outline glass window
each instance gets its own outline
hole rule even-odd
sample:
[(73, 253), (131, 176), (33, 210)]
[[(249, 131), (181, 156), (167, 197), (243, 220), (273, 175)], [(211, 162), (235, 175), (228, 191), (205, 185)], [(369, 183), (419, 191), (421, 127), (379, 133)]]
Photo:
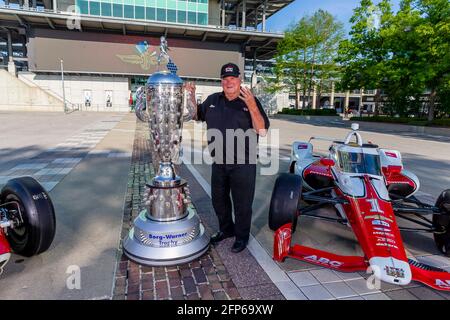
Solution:
[(123, 17), (123, 5), (117, 4), (113, 4), (113, 16), (116, 17)]
[(157, 8), (165, 8), (167, 7), (166, 0), (157, 0)]
[(167, 21), (170, 22), (175, 22), (177, 21), (176, 10), (167, 10)]
[(176, 10), (177, 6), (177, 2), (174, 0), (167, 0), (167, 8), (170, 9)]
[(195, 11), (196, 13), (197, 9), (197, 4), (192, 2), (188, 2), (187, 5), (187, 9), (190, 11)]
[(157, 20), (160, 21), (166, 21), (166, 9), (159, 9), (158, 7), (157, 12)]
[(194, 12), (188, 12), (188, 23), (191, 24), (195, 24), (197, 23), (196, 18), (196, 13)]
[(178, 23), (186, 23), (186, 11), (178, 11), (177, 14), (177, 19)]
[(177, 5), (177, 9), (180, 10), (185, 11), (187, 10), (187, 6), (186, 1), (178, 1)]
[(98, 2), (90, 1), (89, 5), (90, 9), (90, 15), (100, 15), (100, 3)]
[(135, 6), (135, 18), (138, 19), (145, 19), (145, 7), (141, 6)]
[(198, 13), (197, 16), (198, 19), (197, 20), (198, 22), (197, 23), (201, 25), (207, 25), (208, 23), (208, 18), (207, 14), (203, 13)]
[(134, 6), (128, 5), (124, 5), (124, 17), (127, 18), (134, 18)]
[(146, 19), (149, 20), (156, 20), (156, 15), (155, 8), (151, 7), (146, 7)]
[(112, 14), (112, 10), (111, 3), (101, 3), (101, 15), (104, 16), (111, 16)]
[(352, 173), (363, 173), (375, 175), (381, 175), (380, 164), (380, 160), (378, 155), (366, 154), (364, 153), (354, 152), (338, 151), (339, 165), (343, 172)]
[(208, 6), (207, 4), (203, 4), (199, 3), (198, 6), (198, 11), (200, 12), (207, 13), (208, 11)]
[(83, 14), (89, 14), (89, 6), (88, 1), (86, 1), (80, 0), (82, 1), (78, 1), (78, 5), (80, 8), (80, 13)]

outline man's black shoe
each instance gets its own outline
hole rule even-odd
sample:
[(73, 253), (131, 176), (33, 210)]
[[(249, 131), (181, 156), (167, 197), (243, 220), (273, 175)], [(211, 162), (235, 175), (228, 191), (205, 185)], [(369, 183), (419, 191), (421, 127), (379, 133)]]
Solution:
[(234, 253), (238, 253), (245, 249), (247, 245), (247, 241), (240, 240), (236, 240), (231, 249), (232, 252)]
[(217, 232), (211, 236), (210, 241), (213, 244), (217, 243), (223, 240), (235, 236), (232, 234), (227, 234), (220, 231), (218, 232)]

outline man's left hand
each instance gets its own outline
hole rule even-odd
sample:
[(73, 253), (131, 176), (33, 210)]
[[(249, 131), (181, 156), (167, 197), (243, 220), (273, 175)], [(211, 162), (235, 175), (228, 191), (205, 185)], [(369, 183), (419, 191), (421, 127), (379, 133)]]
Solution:
[(240, 94), (239, 98), (245, 102), (248, 108), (252, 109), (257, 107), (256, 101), (254, 96), (250, 89), (249, 89), (245, 87), (241, 87), (240, 90)]

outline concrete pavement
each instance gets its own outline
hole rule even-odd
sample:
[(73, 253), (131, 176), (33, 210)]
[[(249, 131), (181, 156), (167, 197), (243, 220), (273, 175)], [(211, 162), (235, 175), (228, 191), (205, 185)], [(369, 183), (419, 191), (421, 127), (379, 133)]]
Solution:
[[(120, 114), (96, 115), (79, 113), (69, 115), (47, 116), (58, 124), (54, 131), (43, 133), (34, 128), (37, 136), (43, 135), (45, 139), (31, 158), (25, 159), (15, 156), (8, 163), (8, 169), (0, 172), (4, 183), (10, 177), (24, 174), (21, 168), (28, 168), (28, 174), (36, 178), (48, 189), (56, 211), (56, 235), (53, 243), (48, 251), (36, 257), (26, 258), (14, 255), (1, 278), (0, 299), (105, 299), (112, 297), (113, 282), (123, 214), (123, 206), (134, 135), (135, 119), (134, 114)], [(13, 137), (8, 141), (2, 140), (3, 148), (9, 142), (7, 149), (14, 150), (17, 142)], [(15, 132), (32, 138), (33, 134), (18, 130)], [(72, 276), (79, 276), (80, 289), (76, 288), (77, 282)], [(33, 149), (18, 139), (23, 148)], [(27, 122), (29, 118), (19, 114)], [(32, 140), (29, 145), (36, 145)]]
[[(273, 233), (267, 226), (270, 199), (276, 175), (259, 175), (257, 179), (252, 224), (252, 235), (256, 241), (255, 245), (263, 249), (253, 253), (261, 258), (258, 261), (279, 287), (283, 295), (296, 296), (299, 300), (302, 296), (306, 299), (401, 299), (410, 296), (421, 299), (447, 299), (449, 294), (433, 291), (417, 283), (410, 284), (407, 289), (397, 286), (390, 286), (383, 283), (381, 290), (369, 290), (365, 284), (366, 279), (369, 275), (365, 273), (344, 273), (336, 272), (291, 259), (279, 264), (271, 261), (273, 241)], [(385, 133), (381, 129), (377, 132), (361, 131), (363, 138), (386, 148), (402, 151), (405, 167), (418, 175), (422, 185), (419, 195), (424, 201), (433, 203), (440, 192), (450, 187), (450, 178), (448, 174), (450, 166), (450, 152), (449, 143)], [(301, 217), (297, 231), (293, 236), (294, 242), (346, 255), (361, 255), (361, 250), (351, 230), (344, 226), (323, 221)], [(287, 172), (289, 164), (288, 158), (292, 142), (297, 140), (306, 141), (312, 136), (323, 136), (344, 139), (349, 130), (350, 122), (345, 122), (349, 128), (333, 126), (335, 119), (330, 123), (324, 120), (307, 123), (271, 119), (271, 130), (279, 130), (280, 141), (279, 160), (280, 164), (278, 172)], [(424, 263), (450, 269), (450, 259), (440, 255), (434, 244), (431, 234), (403, 233), (405, 244), (410, 253)], [(210, 166), (202, 164), (193, 164), (192, 165), (208, 185), (210, 177)], [(314, 141), (315, 152), (326, 154), (329, 146), (328, 142)], [(195, 153), (199, 154), (200, 150), (192, 150), (192, 145), (184, 139), (185, 157), (193, 159)], [(193, 123), (186, 125), (186, 130), (193, 131)], [(324, 210), (323, 214), (336, 215)], [(284, 273), (286, 277), (280, 277), (280, 273)], [(407, 222), (400, 225), (408, 226)]]
[[(272, 260), (273, 233), (267, 226), (268, 205), (276, 175), (258, 176), (252, 225), (252, 236), (248, 248), (238, 255), (229, 254), (230, 241), (226, 241), (198, 261), (175, 268), (148, 268), (137, 266), (121, 256), (119, 243), (129, 225), (130, 220), (140, 204), (139, 186), (146, 181), (149, 170), (148, 162), (131, 164), (136, 117), (132, 114), (112, 114), (106, 115), (74, 113), (65, 117), (49, 116), (56, 128), (50, 132), (41, 118), (33, 129), (29, 127), (41, 114), (29, 116), (17, 115), (25, 125), (0, 141), (0, 152), (9, 160), (0, 164), (0, 185), (13, 176), (34, 175), (50, 192), (57, 213), (57, 234), (50, 250), (38, 256), (27, 259), (17, 256), (13, 257), (0, 279), (0, 299), (110, 299), (115, 286), (114, 299), (162, 299), (167, 298), (190, 299), (253, 299), (257, 298), (280, 299), (447, 299), (450, 295), (429, 289), (414, 282), (405, 288), (383, 284), (380, 290), (367, 290), (365, 273), (339, 273), (290, 259), (279, 265)], [(448, 143), (382, 132), (367, 132), (362, 130), (363, 138), (385, 147), (396, 149), (402, 152), (406, 167), (417, 174), (421, 180), (421, 198), (432, 202), (441, 190), (449, 187), (450, 150)], [(319, 248), (345, 254), (360, 254), (360, 249), (351, 231), (343, 226), (321, 221), (300, 218), (294, 241)], [(296, 140), (307, 140), (314, 135), (343, 138), (349, 130), (326, 122), (299, 123), (272, 119), (272, 129), (280, 129), (279, 173), (287, 171), (291, 143)], [(196, 206), (211, 232), (218, 228), (209, 198), (210, 165), (204, 164), (193, 164), (182, 167), (182, 176), (188, 178)], [(410, 254), (429, 264), (450, 269), (450, 260), (438, 254), (430, 235), (412, 234), (402, 234)], [(81, 289), (68, 289), (67, 281), (76, 267), (80, 268)], [(326, 153), (328, 142), (318, 141), (315, 145), (315, 152)], [(184, 139), (185, 159), (193, 149)], [(194, 123), (186, 123), (185, 129), (192, 132)], [(7, 120), (9, 125), (15, 117), (12, 113)], [(29, 153), (26, 158), (16, 148)], [(117, 261), (118, 265), (116, 278), (114, 272)]]

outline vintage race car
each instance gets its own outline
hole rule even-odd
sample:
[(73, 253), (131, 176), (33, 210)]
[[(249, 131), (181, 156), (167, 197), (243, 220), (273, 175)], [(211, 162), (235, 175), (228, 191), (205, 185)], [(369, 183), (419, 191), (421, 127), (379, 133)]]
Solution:
[[(274, 240), (274, 260), (282, 262), (287, 256), (344, 272), (367, 271), (369, 266), (376, 278), (392, 284), (407, 285), (413, 280), (418, 281), (436, 289), (450, 291), (450, 273), (408, 258), (403, 243), (400, 231), (432, 232), (438, 249), (444, 254), (450, 257), (450, 189), (442, 192), (434, 205), (425, 204), (414, 196), (420, 185), (417, 176), (403, 168), (401, 155), (398, 151), (383, 149), (371, 143), (364, 143), (358, 131), (359, 126), (355, 123), (344, 141), (316, 137), (312, 137), (309, 142), (296, 142), (292, 145), (290, 172), (281, 174), (276, 180), (271, 199), (269, 215), (269, 227), (275, 231)], [(343, 256), (296, 244), (291, 245), (291, 237), (297, 226), (297, 220), (300, 215), (338, 222), (350, 226), (362, 249), (364, 256)], [(328, 157), (321, 157), (313, 154), (313, 146), (310, 142), (315, 139), (331, 140)], [(337, 218), (317, 214), (317, 209), (328, 206), (335, 210)], [(417, 224), (418, 228), (401, 228), (397, 223), (397, 217)]]
[(42, 186), (34, 179), (30, 177), (22, 177), (9, 180), (0, 192), (0, 275), (11, 256), (11, 252), (28, 257), (39, 254), (47, 250), (53, 241), (55, 233), (55, 216), (54, 207), (48, 194)]

